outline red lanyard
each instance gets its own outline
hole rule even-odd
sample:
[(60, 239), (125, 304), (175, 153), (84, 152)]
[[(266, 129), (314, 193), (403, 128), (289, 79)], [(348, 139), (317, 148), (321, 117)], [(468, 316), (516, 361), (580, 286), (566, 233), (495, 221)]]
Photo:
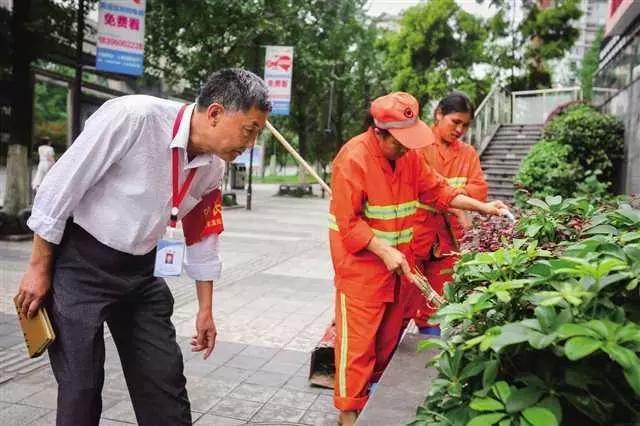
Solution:
[[(177, 222), (178, 208), (185, 196), (192, 182), (197, 169), (191, 169), (181, 189), (179, 186), (179, 156), (178, 147), (173, 147), (172, 152), (172, 206), (170, 218), (170, 226), (175, 228)], [(176, 136), (185, 110), (187, 106), (185, 103), (180, 109), (173, 125), (173, 139)]]

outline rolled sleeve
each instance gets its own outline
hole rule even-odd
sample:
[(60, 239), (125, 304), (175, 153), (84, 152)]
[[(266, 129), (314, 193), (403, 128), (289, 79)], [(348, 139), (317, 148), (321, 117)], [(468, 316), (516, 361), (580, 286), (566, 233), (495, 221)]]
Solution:
[(187, 246), (184, 264), (186, 273), (193, 279), (197, 281), (216, 281), (220, 278), (222, 267), (222, 263), (219, 254), (219, 235), (215, 234), (211, 234), (199, 241), (191, 245)]
[(27, 222), (27, 226), (36, 234), (47, 241), (53, 244), (59, 244), (62, 239), (66, 223), (66, 219), (59, 219), (57, 220), (49, 216), (37, 209), (33, 209), (30, 217)]
[(355, 253), (365, 249), (374, 235), (370, 227), (363, 221), (359, 220), (350, 230), (342, 235), (343, 244), (348, 252)]

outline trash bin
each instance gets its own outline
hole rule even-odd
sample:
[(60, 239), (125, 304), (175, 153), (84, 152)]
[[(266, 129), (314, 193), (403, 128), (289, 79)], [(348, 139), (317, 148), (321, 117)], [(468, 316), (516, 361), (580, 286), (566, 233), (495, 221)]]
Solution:
[(230, 167), (230, 181), (231, 189), (244, 189), (245, 187), (247, 175), (246, 166), (240, 163), (232, 163)]

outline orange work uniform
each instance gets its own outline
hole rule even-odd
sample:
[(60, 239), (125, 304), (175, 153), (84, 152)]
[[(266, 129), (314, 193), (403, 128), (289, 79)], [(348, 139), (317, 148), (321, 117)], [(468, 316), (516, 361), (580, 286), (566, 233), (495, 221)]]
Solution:
[(374, 235), (405, 254), (410, 265), (413, 264), (411, 246), (414, 231), (413, 227), (418, 201), (445, 208), (460, 191), (448, 186), (443, 178), (431, 172), (417, 150), (411, 150), (395, 161), (395, 167), (385, 158), (372, 128), (343, 145), (332, 165), (332, 198), (330, 206), (330, 246), (335, 275), (336, 297), (336, 340), (335, 349), (336, 375), (334, 391), (335, 406), (342, 411), (362, 410), (367, 400), (369, 382), (380, 375), (388, 363), (400, 337), (408, 293), (413, 285), (387, 269), (382, 260), (366, 248)]
[[(416, 225), (414, 231), (414, 243), (413, 248), (418, 262), (433, 288), (442, 295), (444, 284), (452, 280), (451, 271), (458, 258), (448, 253), (457, 251), (457, 242), (464, 236), (464, 229), (455, 215), (448, 213), (442, 213), (427, 206), (420, 206), (416, 215)], [(478, 154), (473, 147), (458, 140), (451, 143), (437, 142), (422, 149), (421, 153), (426, 164), (445, 178), (451, 186), (461, 189), (464, 194), (481, 201), (486, 201), (488, 189), (480, 163)], [(411, 297), (414, 305), (409, 308), (409, 317), (413, 317), (419, 326), (426, 325), (422, 321), (432, 313), (433, 309), (427, 306), (423, 297)]]

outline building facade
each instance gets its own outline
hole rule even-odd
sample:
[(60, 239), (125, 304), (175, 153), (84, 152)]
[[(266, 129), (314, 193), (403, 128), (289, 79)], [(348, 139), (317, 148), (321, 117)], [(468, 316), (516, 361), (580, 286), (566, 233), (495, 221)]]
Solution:
[(612, 114), (621, 119), (625, 125), (625, 156), (623, 168), (621, 186), (627, 194), (640, 194), (640, 0), (609, 0), (608, 16), (606, 21), (604, 38), (600, 55), (600, 64), (594, 80), (593, 102), (604, 112)]

